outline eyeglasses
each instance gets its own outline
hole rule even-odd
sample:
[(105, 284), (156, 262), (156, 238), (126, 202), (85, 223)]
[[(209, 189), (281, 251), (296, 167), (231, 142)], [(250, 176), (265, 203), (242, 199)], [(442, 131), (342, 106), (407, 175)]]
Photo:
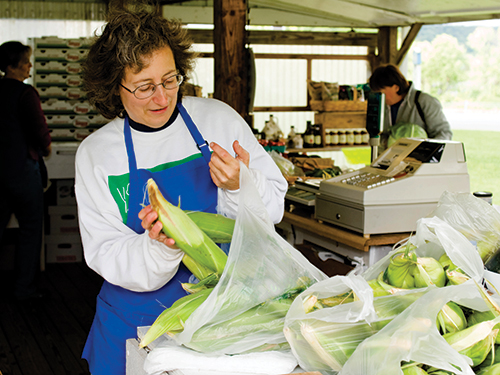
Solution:
[(184, 77), (180, 74), (176, 74), (166, 78), (162, 83), (156, 84), (151, 83), (142, 85), (138, 87), (132, 91), (120, 83), (120, 86), (126, 90), (131, 93), (138, 99), (146, 99), (150, 97), (155, 93), (158, 86), (162, 85), (165, 89), (170, 90), (177, 88), (183, 81)]

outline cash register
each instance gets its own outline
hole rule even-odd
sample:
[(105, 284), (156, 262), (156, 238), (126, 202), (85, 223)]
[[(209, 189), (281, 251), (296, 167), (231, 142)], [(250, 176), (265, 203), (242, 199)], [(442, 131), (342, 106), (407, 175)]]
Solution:
[(408, 138), (402, 138), (397, 141), (368, 166), (352, 172), (343, 174), (333, 178), (321, 181), (316, 196), (315, 217), (320, 220), (364, 234), (374, 234), (408, 232), (415, 231), (417, 220), (427, 216), (435, 208), (440, 197), (444, 191), (457, 192), (471, 192), (463, 143), (454, 141)]

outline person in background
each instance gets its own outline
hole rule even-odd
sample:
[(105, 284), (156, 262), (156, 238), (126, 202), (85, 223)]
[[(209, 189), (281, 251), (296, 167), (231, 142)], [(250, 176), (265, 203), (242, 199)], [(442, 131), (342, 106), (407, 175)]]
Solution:
[(31, 48), (16, 41), (9, 41), (0, 45), (0, 71), (4, 73), (0, 80), (0, 179), (0, 240), (13, 213), (19, 224), (18, 238), (16, 255), (14, 297), (19, 300), (41, 299), (43, 295), (37, 285), (42, 245), (44, 210), (43, 196), (44, 190), (40, 168), (43, 163), (43, 156), (49, 156), (51, 149), (51, 136), (42, 110), (38, 92), (30, 85), (23, 83), (30, 75), (31, 64), (30, 60)]
[(182, 96), (182, 90), (193, 67), (195, 55), (186, 31), (180, 23), (165, 19), (159, 10), (130, 9), (126, 6), (110, 7), (102, 34), (94, 40), (83, 67), (84, 88), (90, 101), (101, 114), (112, 121), (89, 136), (79, 146), (76, 157), (75, 191), (85, 259), (89, 266), (105, 279), (97, 300), (96, 313), (83, 353), (93, 375), (125, 375), (126, 339), (137, 337), (137, 327), (151, 325), (163, 310), (185, 294), (180, 285), (192, 276), (181, 262), (183, 252), (176, 247), (174, 240), (165, 236), (156, 214), (147, 203), (146, 183), (150, 177), (155, 180), (166, 199), (185, 210), (218, 212), (235, 219), (238, 209), (240, 162), (248, 167), (256, 186), (272, 220), (276, 223), (282, 219), (287, 182), (267, 152), (259, 145), (248, 124), (228, 105), (215, 99)]
[(415, 124), (423, 128), (427, 134), (428, 138), (435, 139), (452, 140), (452, 132), (449, 124), (443, 112), (443, 109), (439, 100), (426, 93), (416, 90), (412, 82), (408, 82), (397, 66), (390, 64), (380, 66), (374, 70), (369, 80), (370, 89), (375, 92), (379, 92), (385, 94), (386, 107), (385, 113), (384, 126), (381, 136), (381, 149), (386, 148), (388, 136), (390, 132), (390, 128), (399, 124)]

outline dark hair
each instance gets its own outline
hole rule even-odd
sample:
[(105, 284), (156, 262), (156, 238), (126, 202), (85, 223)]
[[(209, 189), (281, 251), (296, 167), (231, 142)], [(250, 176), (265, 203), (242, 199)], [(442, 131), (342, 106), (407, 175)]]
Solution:
[(11, 41), (3, 43), (0, 47), (0, 71), (6, 73), (7, 67), (11, 66), (15, 68), (19, 66), (19, 64), (23, 58), (27, 53), (31, 53), (31, 47), (16, 41)]
[[(129, 68), (136, 72), (140, 72), (144, 67), (144, 59), (163, 47), (171, 47), (177, 70), (185, 79), (183, 83), (187, 81), (187, 74), (193, 69), (196, 53), (191, 49), (192, 43), (184, 29), (179, 21), (165, 19), (161, 14), (159, 7), (134, 9), (122, 7), (110, 7), (107, 16), (107, 23), (101, 35), (95, 39), (82, 66), (83, 87), (90, 103), (106, 118), (124, 117), (124, 108), (118, 93), (119, 85), (123, 78), (125, 68)], [(181, 84), (179, 92), (179, 100), (183, 88)]]
[(377, 67), (374, 71), (369, 80), (370, 89), (374, 91), (379, 91), (386, 87), (391, 87), (396, 84), (399, 88), (398, 95), (403, 95), (407, 93), (409, 89), (410, 85), (409, 83), (396, 65), (391, 64), (388, 64)]

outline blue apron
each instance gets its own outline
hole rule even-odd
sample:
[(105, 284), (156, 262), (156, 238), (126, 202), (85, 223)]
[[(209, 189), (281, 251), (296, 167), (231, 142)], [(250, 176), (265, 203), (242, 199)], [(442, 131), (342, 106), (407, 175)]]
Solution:
[[(181, 282), (187, 282), (191, 274), (181, 262), (178, 272), (168, 283), (158, 290), (150, 292), (134, 292), (109, 283), (105, 280), (97, 299), (96, 314), (84, 349), (82, 357), (88, 361), (90, 370), (93, 375), (125, 375), (126, 370), (125, 365), (126, 356), (125, 349), (127, 339), (137, 337), (137, 327), (151, 325), (164, 309), (187, 293), (181, 287)], [(142, 207), (145, 186), (148, 179), (153, 178), (167, 200), (176, 205), (180, 195), (183, 210), (195, 210), (216, 213), (217, 187), (212, 181), (209, 171), (210, 149), (182, 104), (178, 102), (177, 107), (192, 136), (203, 156), (165, 170), (153, 173), (145, 169), (138, 169), (137, 166), (128, 118), (124, 121), (124, 132), (129, 164), (130, 183), (129, 188), (129, 210), (127, 214), (127, 226), (139, 234), (144, 232), (138, 214)]]

